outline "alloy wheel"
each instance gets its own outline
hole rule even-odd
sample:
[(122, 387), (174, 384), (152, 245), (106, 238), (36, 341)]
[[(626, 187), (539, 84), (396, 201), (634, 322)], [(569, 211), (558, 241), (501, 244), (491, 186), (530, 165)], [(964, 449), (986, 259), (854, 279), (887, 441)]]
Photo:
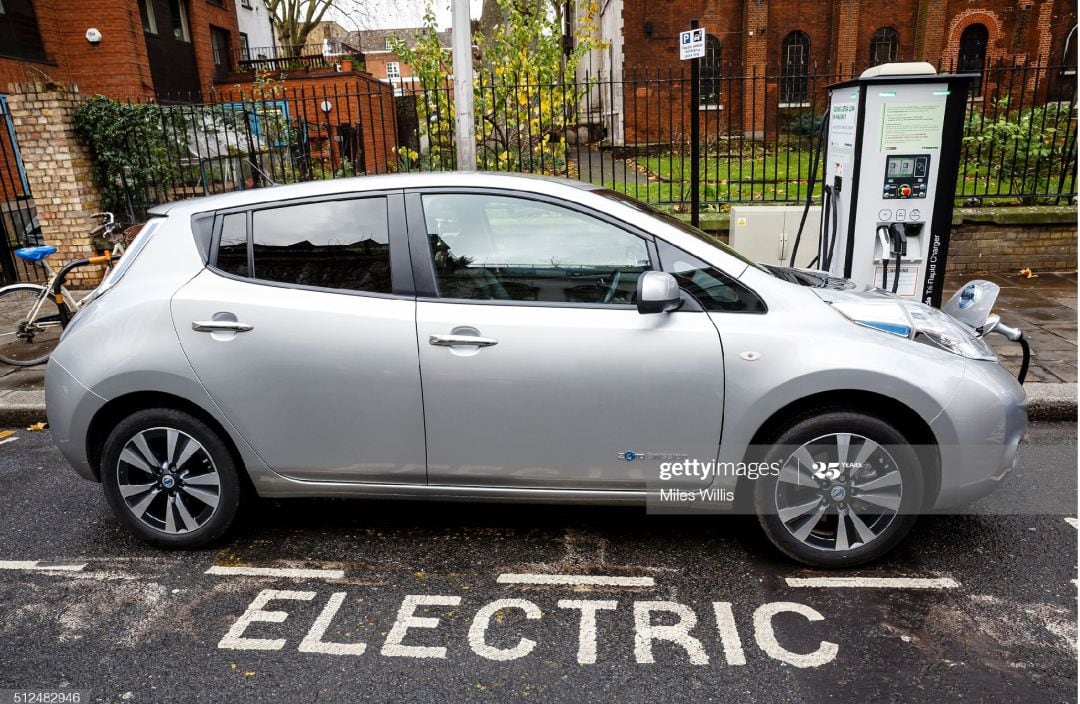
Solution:
[(129, 439), (122, 449), (116, 469), (119, 492), (129, 511), (148, 527), (172, 535), (194, 531), (207, 523), (216, 512), (221, 494), (221, 480), (213, 461), (204, 446), (190, 435), (176, 428), (154, 427), (139, 432)]
[(879, 538), (893, 522), (899, 512), (903, 495), (903, 477), (899, 467), (887, 449), (870, 438), (855, 433), (832, 433), (814, 439), (802, 445), (789, 455), (780, 472), (775, 491), (775, 504), (778, 518), (792, 536), (809, 547), (827, 551), (845, 551), (864, 546)]

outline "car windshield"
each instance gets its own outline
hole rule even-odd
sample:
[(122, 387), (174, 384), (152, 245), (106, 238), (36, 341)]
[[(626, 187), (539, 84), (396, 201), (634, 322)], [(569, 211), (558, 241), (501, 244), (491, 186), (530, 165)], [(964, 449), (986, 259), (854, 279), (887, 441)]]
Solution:
[(749, 259), (730, 246), (710, 236), (701, 230), (669, 214), (628, 196), (609, 189), (597, 189), (594, 193), (626, 205), (660, 220), (717, 248), (762, 272), (774, 277), (776, 274), (764, 266)]

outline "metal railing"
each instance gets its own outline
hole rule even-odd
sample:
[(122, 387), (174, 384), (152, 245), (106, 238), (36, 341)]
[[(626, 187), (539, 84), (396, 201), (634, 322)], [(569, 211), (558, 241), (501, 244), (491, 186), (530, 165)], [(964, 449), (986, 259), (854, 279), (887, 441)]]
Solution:
[[(799, 203), (822, 170), (810, 174), (813, 153), (820, 145), (820, 128), (829, 84), (858, 75), (862, 67), (810, 67), (804, 76), (780, 75), (779, 67), (769, 66), (744, 73), (727, 66), (720, 76), (709, 75), (709, 91), (698, 106), (691, 106), (688, 72), (668, 68), (632, 71), (615, 78), (584, 73), (575, 84), (537, 84), (528, 77), (478, 75), (475, 87), (478, 168), (561, 176), (593, 182), (648, 202), (684, 211), (690, 200), (690, 111), (697, 108), (700, 118), (700, 202), (705, 209), (720, 209), (731, 203)], [(447, 77), (430, 82), (415, 78), (382, 83), (359, 79), (347, 90), (311, 89), (298, 80), (264, 98), (222, 93), (211, 103), (160, 106), (161, 126), (165, 146), (130, 144), (132, 150), (166, 162), (152, 182), (130, 184), (124, 211), (138, 212), (157, 202), (278, 183), (388, 172), (456, 169), (453, 130), (453, 86)], [(1075, 202), (1077, 157), (1076, 77), (1069, 67), (995, 66), (982, 71), (978, 93), (968, 100), (957, 190), (957, 205), (1069, 204)]]
[(258, 71), (265, 72), (284, 71), (294, 69), (329, 67), (336, 65), (344, 57), (349, 57), (361, 64), (364, 59), (362, 52), (338, 40), (330, 40), (326, 42), (298, 45), (286, 45), (255, 47), (244, 47), (234, 50), (233, 64), (238, 72)]

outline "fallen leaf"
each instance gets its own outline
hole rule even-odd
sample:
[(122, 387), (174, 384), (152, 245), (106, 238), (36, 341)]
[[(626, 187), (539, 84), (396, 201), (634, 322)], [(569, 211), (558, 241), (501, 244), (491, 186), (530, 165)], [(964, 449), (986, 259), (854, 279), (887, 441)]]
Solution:
[(1024, 276), (1026, 278), (1038, 278), (1038, 275), (1033, 273), (1032, 268), (1024, 268), (1019, 271), (1019, 274)]
[(247, 671), (243, 673), (243, 676), (247, 677), (251, 677), (257, 674), (253, 671)]
[(48, 428), (48, 422), (37, 422), (28, 427), (27, 430), (33, 432), (38, 431), (42, 431)]

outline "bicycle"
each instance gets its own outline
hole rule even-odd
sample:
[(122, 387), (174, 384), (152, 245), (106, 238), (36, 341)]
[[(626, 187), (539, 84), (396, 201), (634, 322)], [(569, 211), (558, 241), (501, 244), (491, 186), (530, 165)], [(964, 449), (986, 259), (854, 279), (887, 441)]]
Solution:
[(58, 251), (57, 247), (49, 245), (19, 248), (14, 253), (20, 259), (43, 268), (48, 276), (46, 284), (18, 283), (0, 289), (0, 362), (14, 366), (34, 366), (47, 361), (71, 318), (92, 294), (76, 299), (63, 284), (70, 270), (82, 266), (104, 264), (110, 267), (112, 262), (117, 260), (137, 232), (137, 228), (121, 229), (112, 213), (105, 212), (92, 215), (102, 221), (90, 231), (91, 237), (102, 237), (115, 247), (112, 251), (106, 251), (103, 255), (76, 260), (55, 271), (50, 267), (46, 259)]

